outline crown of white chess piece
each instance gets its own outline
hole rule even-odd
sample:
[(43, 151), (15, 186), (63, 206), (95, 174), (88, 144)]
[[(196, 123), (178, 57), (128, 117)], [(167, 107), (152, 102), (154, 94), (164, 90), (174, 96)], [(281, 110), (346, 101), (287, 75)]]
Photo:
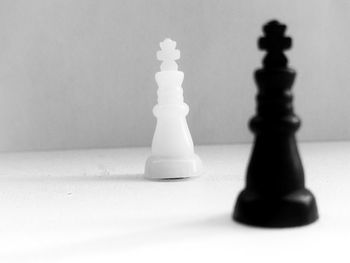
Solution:
[(176, 42), (168, 38), (160, 43), (161, 50), (157, 52), (157, 57), (161, 62), (161, 71), (156, 73), (155, 77), (158, 85), (158, 104), (153, 108), (153, 112), (157, 119), (157, 123), (156, 128), (152, 142), (152, 155), (147, 159), (145, 169), (145, 177), (151, 179), (173, 179), (193, 177), (199, 175), (202, 169), (202, 164), (200, 159), (194, 152), (194, 147), (191, 135), (186, 120), (186, 116), (189, 111), (188, 105), (184, 102), (182, 84), (184, 77), (184, 73), (178, 70), (178, 66), (176, 62), (180, 57), (180, 51), (176, 49)]
[(161, 50), (157, 52), (157, 59), (161, 61), (162, 61), (161, 65), (160, 67), (162, 71), (177, 71), (178, 69), (178, 64), (174, 61), (180, 59), (180, 51), (176, 49), (176, 42), (171, 40), (172, 39), (167, 38), (162, 42), (160, 44)]

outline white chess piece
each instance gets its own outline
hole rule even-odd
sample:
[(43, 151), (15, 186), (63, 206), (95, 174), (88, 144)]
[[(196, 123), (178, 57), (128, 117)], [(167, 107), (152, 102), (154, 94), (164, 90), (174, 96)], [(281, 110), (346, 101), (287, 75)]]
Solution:
[(189, 111), (188, 105), (184, 102), (182, 84), (184, 77), (184, 73), (178, 70), (178, 64), (174, 61), (180, 58), (180, 51), (175, 49), (176, 42), (166, 38), (164, 41), (160, 43), (161, 50), (157, 52), (157, 56), (158, 60), (162, 61), (161, 67), (161, 71), (156, 73), (155, 78), (159, 87), (157, 92), (158, 96), (158, 104), (153, 108), (153, 112), (157, 119), (157, 124), (152, 143), (152, 155), (147, 159), (145, 169), (145, 177), (149, 179), (172, 179), (194, 177), (199, 175), (202, 169), (202, 163), (200, 159), (194, 152), (194, 147), (191, 135), (186, 120), (186, 116)]

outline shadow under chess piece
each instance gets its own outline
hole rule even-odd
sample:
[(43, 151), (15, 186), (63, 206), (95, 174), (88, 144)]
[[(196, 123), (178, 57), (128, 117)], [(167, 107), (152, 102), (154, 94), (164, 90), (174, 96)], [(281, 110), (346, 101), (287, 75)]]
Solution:
[(305, 188), (303, 168), (297, 147), (295, 133), (300, 126), (300, 119), (294, 114), (292, 102), (293, 98), (291, 90), (296, 74), (294, 70), (288, 67), (288, 61), (283, 51), (291, 48), (292, 39), (284, 35), (286, 26), (276, 21), (271, 21), (265, 25), (263, 29), (265, 36), (260, 38), (258, 44), (260, 49), (268, 51), (263, 61), (263, 68), (255, 71), (255, 78), (259, 91), (257, 97), (257, 115), (251, 119), (249, 125), (256, 137), (247, 171), (246, 186), (238, 197), (233, 214), (234, 220), (246, 224), (264, 227), (289, 227), (306, 225), (318, 219), (317, 205), (313, 194)]

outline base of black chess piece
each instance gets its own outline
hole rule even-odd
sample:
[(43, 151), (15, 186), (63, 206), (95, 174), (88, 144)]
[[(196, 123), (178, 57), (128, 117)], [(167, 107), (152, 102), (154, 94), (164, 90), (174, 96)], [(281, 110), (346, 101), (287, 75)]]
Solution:
[[(234, 211), (233, 218), (237, 221), (246, 224), (258, 226), (275, 228), (300, 226), (309, 224), (317, 220), (318, 216), (316, 201), (312, 193), (305, 187), (303, 166), (298, 151), (296, 142), (293, 131), (299, 127), (300, 123), (298, 118), (295, 116), (291, 119), (286, 118), (283, 122), (279, 123), (275, 121), (271, 123), (265, 120), (261, 122), (261, 118), (252, 118), (250, 125), (253, 130), (263, 130), (255, 138), (254, 146), (247, 171), (246, 186), (244, 190), (239, 194)], [(275, 130), (277, 126), (280, 130)]]
[(293, 96), (291, 90), (296, 74), (294, 70), (288, 67), (288, 60), (283, 52), (291, 47), (292, 42), (291, 38), (284, 35), (286, 26), (276, 21), (270, 21), (264, 28), (265, 36), (259, 39), (259, 48), (268, 51), (263, 61), (263, 67), (255, 72), (255, 78), (259, 91), (257, 97), (257, 113), (248, 124), (255, 135), (254, 145), (248, 167), (245, 188), (238, 197), (234, 210), (233, 219), (242, 223), (256, 226), (276, 228), (300, 226), (310, 224), (318, 219), (317, 205), (313, 194), (305, 188), (304, 173), (300, 156), (298, 151), (295, 133), (300, 126), (300, 119), (294, 114), (293, 105)]
[(306, 189), (302, 189), (284, 196), (276, 197), (259, 196), (257, 193), (245, 190), (241, 192), (238, 198), (233, 217), (236, 221), (246, 224), (263, 227), (276, 228), (290, 227), (307, 225), (317, 220), (317, 208), (315, 199), (312, 193)]

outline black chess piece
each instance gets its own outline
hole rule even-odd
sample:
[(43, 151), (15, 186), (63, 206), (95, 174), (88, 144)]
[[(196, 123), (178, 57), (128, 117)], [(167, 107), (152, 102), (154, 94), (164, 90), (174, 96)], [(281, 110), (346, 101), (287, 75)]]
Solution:
[(296, 74), (294, 70), (288, 67), (288, 60), (283, 52), (292, 47), (292, 39), (284, 35), (287, 27), (277, 21), (270, 21), (263, 28), (265, 35), (259, 39), (258, 44), (259, 48), (268, 51), (263, 61), (263, 68), (256, 70), (255, 77), (258, 88), (256, 116), (252, 118), (249, 124), (250, 128), (255, 135), (254, 145), (247, 171), (246, 186), (238, 197), (232, 219), (245, 224), (266, 227), (289, 227), (306, 225), (318, 219), (317, 205), (313, 194), (305, 188), (303, 168), (297, 147), (295, 133), (300, 126), (300, 119), (294, 114), (292, 102), (293, 98), (291, 90)]

